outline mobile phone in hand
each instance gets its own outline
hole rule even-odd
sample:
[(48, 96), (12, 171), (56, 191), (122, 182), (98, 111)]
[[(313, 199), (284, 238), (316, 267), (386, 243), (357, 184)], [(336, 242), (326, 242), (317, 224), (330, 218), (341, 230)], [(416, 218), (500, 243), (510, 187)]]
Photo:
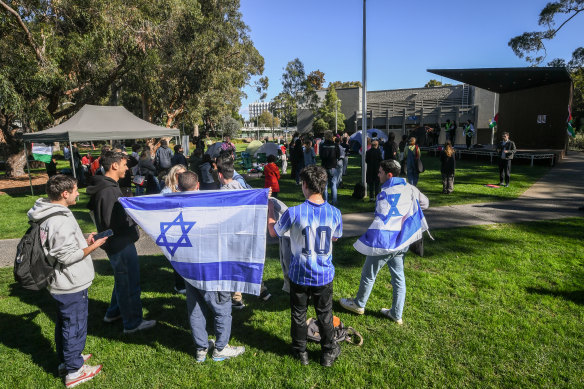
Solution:
[(102, 238), (111, 236), (113, 235), (113, 231), (110, 229), (103, 231), (93, 236), (94, 240), (98, 240)]

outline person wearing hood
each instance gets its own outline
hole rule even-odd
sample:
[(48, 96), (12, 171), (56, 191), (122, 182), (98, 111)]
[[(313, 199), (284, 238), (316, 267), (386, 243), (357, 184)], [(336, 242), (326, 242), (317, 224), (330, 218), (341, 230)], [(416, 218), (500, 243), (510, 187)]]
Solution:
[(101, 164), (105, 172), (104, 176), (95, 176), (93, 185), (87, 188), (87, 194), (91, 195), (88, 207), (91, 212), (99, 232), (110, 229), (114, 232), (104, 247), (114, 271), (114, 286), (110, 305), (104, 317), (105, 323), (112, 323), (122, 318), (124, 333), (132, 333), (152, 327), (156, 324), (156, 320), (144, 320), (142, 312), (139, 265), (138, 255), (134, 243), (138, 240), (139, 236), (137, 224), (128, 216), (117, 198), (123, 196), (118, 184), (119, 179), (124, 177), (127, 170), (127, 155), (120, 152), (111, 151), (104, 154), (101, 159)]
[(49, 280), (48, 291), (57, 304), (57, 313), (55, 327), (55, 339), (56, 349), (60, 362), (58, 369), (60, 375), (65, 376), (65, 383), (68, 388), (91, 379), (101, 371), (102, 365), (92, 366), (83, 364), (92, 354), (82, 354), (86, 343), (88, 315), (88, 290), (94, 278), (94, 269), (90, 253), (105, 243), (107, 237), (95, 240), (93, 232), (86, 240), (69, 207), (75, 204), (79, 194), (76, 179), (61, 174), (50, 177), (45, 188), (49, 198), (39, 198), (28, 212), (29, 220), (40, 223), (41, 244), (48, 261), (55, 266), (54, 274)]

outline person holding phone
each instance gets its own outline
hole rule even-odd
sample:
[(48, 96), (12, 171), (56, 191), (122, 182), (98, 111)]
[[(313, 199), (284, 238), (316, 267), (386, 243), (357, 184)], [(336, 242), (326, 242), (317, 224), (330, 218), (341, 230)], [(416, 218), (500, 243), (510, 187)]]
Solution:
[(105, 243), (108, 238), (104, 237), (100, 239), (93, 233), (86, 239), (69, 207), (75, 204), (79, 195), (77, 182), (73, 177), (58, 174), (49, 178), (46, 187), (47, 198), (39, 198), (28, 212), (29, 220), (40, 222), (41, 240), (44, 252), (49, 262), (56, 265), (54, 274), (50, 279), (48, 289), (51, 296), (57, 303), (57, 312), (55, 326), (55, 345), (60, 364), (58, 368), (59, 374), (64, 377), (66, 386), (71, 387), (91, 379), (101, 371), (102, 365), (91, 366), (84, 363), (92, 354), (82, 354), (86, 343), (88, 316), (88, 290), (94, 278), (94, 269), (90, 253)]

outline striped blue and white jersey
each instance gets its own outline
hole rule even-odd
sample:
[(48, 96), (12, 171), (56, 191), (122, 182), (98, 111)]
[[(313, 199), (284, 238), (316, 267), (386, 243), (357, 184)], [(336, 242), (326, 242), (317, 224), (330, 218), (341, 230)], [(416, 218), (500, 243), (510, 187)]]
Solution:
[(340, 210), (326, 202), (322, 204), (315, 204), (307, 200), (302, 204), (289, 208), (275, 224), (274, 228), (278, 236), (282, 236), (286, 231), (290, 231), (292, 255), (289, 270), (289, 277), (291, 281), (299, 285), (312, 286), (321, 286), (326, 285), (333, 281), (334, 275), (334, 267), (332, 263), (332, 239), (342, 237), (342, 219)]

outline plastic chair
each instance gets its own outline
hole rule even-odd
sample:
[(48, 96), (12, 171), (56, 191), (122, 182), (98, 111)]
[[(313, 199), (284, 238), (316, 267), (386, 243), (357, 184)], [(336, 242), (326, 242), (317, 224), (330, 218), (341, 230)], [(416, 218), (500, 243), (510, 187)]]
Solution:
[(242, 168), (247, 170), (252, 168), (252, 159), (250, 154), (246, 152), (241, 152), (241, 159), (240, 164)]

